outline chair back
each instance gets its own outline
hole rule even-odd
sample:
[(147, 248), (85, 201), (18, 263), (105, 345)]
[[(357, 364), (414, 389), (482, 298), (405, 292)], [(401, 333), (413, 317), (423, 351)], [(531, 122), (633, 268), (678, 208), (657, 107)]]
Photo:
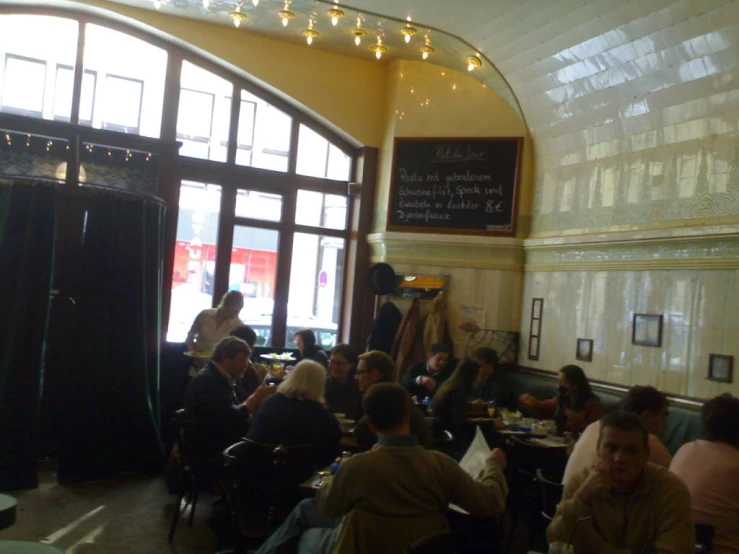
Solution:
[(695, 524), (695, 531), (696, 541), (695, 548), (696, 554), (701, 553), (709, 553), (712, 549), (714, 534), (715, 530), (713, 526), (708, 524)]
[(195, 422), (189, 413), (184, 408), (176, 411), (173, 417), (174, 429), (174, 444), (177, 449), (181, 463), (191, 469), (199, 473), (206, 473), (213, 471), (220, 473), (223, 466), (222, 458), (201, 445), (199, 445), (190, 438), (190, 432), (195, 426)]
[(453, 554), (456, 550), (456, 533), (450, 530), (443, 530), (428, 536), (424, 537), (416, 542), (407, 550), (407, 554)]
[(549, 479), (540, 467), (536, 472), (536, 480), (539, 486), (541, 509), (541, 513), (544, 518), (551, 521), (553, 518), (558, 505), (561, 501), (564, 487), (562, 484)]
[(545, 475), (552, 480), (561, 480), (567, 461), (567, 454), (564, 448), (556, 448), (536, 445), (516, 437), (510, 437), (507, 443), (509, 477), (514, 481), (521, 479), (528, 482), (534, 482), (537, 469), (542, 469)]
[(314, 472), (314, 445), (287, 446), (265, 444), (246, 439), (227, 448), (222, 454), (231, 485), (232, 507), (239, 525), (244, 530), (243, 523), (249, 528), (245, 535), (253, 534), (255, 525), (265, 532), (275, 529), (292, 509), (299, 499), (299, 485)]

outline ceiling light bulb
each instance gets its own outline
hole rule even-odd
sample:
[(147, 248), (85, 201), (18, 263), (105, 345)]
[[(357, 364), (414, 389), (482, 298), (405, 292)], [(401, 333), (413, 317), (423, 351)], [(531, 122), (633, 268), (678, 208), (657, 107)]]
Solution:
[(425, 60), (429, 57), (430, 54), (434, 53), (435, 49), (427, 44), (421, 48), (422, 55), (422, 59)]
[(154, 0), (154, 5), (157, 10), (159, 10), (160, 9), (162, 4), (161, 0)]
[(409, 43), (412, 37), (417, 33), (417, 29), (408, 25), (407, 26), (401, 29), (401, 32), (404, 36), (405, 43)]
[(382, 53), (378, 48), (375, 53), (376, 59), (380, 59), (382, 55)]
[(310, 36), (309, 35), (306, 39), (308, 45), (311, 45), (313, 41), (313, 38)]
[(428, 58), (429, 54), (427, 51), (423, 51), (422, 55), (422, 59), (425, 60)]
[(405, 43), (409, 43), (411, 39), (411, 36), (409, 35), (405, 35), (405, 39), (404, 37)]
[(306, 41), (308, 45), (312, 45), (314, 39), (318, 37), (320, 34), (319, 32), (311, 28), (304, 30), (302, 33), (305, 38), (306, 36)]
[(333, 26), (336, 26), (338, 23), (338, 17), (335, 16), (331, 18), (331, 22)]
[(332, 26), (336, 26), (338, 23), (340, 18), (341, 18), (345, 15), (343, 11), (334, 8), (334, 9), (329, 10), (327, 13), (331, 19)]
[(285, 28), (288, 25), (289, 21), (295, 17), (295, 14), (287, 9), (287, 5), (286, 3), (285, 9), (281, 10), (278, 15), (281, 19), (282, 24)]
[(381, 59), (382, 55), (387, 52), (387, 47), (384, 46), (380, 37), (377, 38), (377, 44), (372, 46), (370, 49), (370, 51), (374, 52), (377, 60)]
[(286, 27), (288, 24), (288, 19), (283, 17), (281, 21), (282, 21), (282, 25)]
[(358, 46), (360, 45), (361, 41), (361, 37), (359, 36), (355, 36), (354, 41), (355, 45)]
[(356, 46), (359, 46), (361, 42), (361, 39), (366, 35), (366, 31), (360, 27), (356, 27), (358, 28), (353, 29), (352, 33), (354, 37), (354, 42)]
[(244, 21), (248, 18), (245, 14), (240, 11), (240, 6), (237, 6), (236, 10), (230, 14), (231, 17), (236, 28), (239, 28), (242, 21)]
[(477, 68), (481, 67), (482, 63), (480, 59), (476, 57), (471, 56), (466, 59), (468, 65), (467, 66), (467, 70), (471, 72), (472, 71)]
[(252, 2), (253, 6), (257, 7), (259, 4), (259, 0), (252, 0)]
[(202, 4), (205, 9), (208, 9), (210, 4), (210, 1), (208, 0), (202, 0)]

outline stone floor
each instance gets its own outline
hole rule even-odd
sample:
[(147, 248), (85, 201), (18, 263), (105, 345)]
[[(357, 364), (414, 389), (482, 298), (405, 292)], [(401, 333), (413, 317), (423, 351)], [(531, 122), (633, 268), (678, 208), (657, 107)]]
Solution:
[(111, 480), (66, 486), (58, 485), (53, 472), (43, 472), (38, 475), (42, 483), (38, 489), (12, 493), (18, 500), (17, 522), (14, 526), (0, 532), (0, 539), (22, 539), (52, 544), (71, 554), (155, 554), (164, 553), (187, 554), (203, 553), (212, 554), (215, 550), (215, 539), (206, 524), (212, 498), (200, 498), (192, 529), (188, 528), (185, 517), (180, 521), (172, 544), (168, 543), (167, 536), (176, 498), (168, 493), (161, 477), (122, 476)]

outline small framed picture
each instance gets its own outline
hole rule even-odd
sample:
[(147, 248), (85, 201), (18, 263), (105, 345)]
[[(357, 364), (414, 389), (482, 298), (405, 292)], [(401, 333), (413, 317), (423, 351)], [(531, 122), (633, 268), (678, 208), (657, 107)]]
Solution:
[(726, 383), (733, 383), (733, 356), (714, 354), (709, 354), (709, 364), (708, 379), (711, 380)]
[(660, 347), (662, 335), (663, 315), (651, 314), (645, 314), (635, 313), (633, 317), (632, 344), (645, 346)]
[(593, 348), (593, 339), (588, 339), (578, 338), (577, 341), (576, 359), (581, 361), (592, 362)]

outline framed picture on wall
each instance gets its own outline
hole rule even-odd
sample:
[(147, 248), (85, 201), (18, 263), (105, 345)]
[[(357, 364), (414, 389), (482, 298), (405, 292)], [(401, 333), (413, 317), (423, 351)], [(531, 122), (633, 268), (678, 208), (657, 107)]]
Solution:
[(541, 325), (543, 310), (543, 298), (533, 298), (532, 301), (531, 320), (529, 338), (528, 359), (533, 360), (538, 360), (539, 356)]
[(591, 339), (578, 338), (577, 341), (576, 359), (581, 361), (592, 362), (593, 348), (593, 340)]
[(714, 354), (709, 354), (709, 364), (708, 379), (711, 380), (726, 383), (733, 383), (733, 356)]
[(637, 345), (657, 347), (661, 346), (663, 315), (635, 313), (633, 317), (632, 340), (632, 344)]

